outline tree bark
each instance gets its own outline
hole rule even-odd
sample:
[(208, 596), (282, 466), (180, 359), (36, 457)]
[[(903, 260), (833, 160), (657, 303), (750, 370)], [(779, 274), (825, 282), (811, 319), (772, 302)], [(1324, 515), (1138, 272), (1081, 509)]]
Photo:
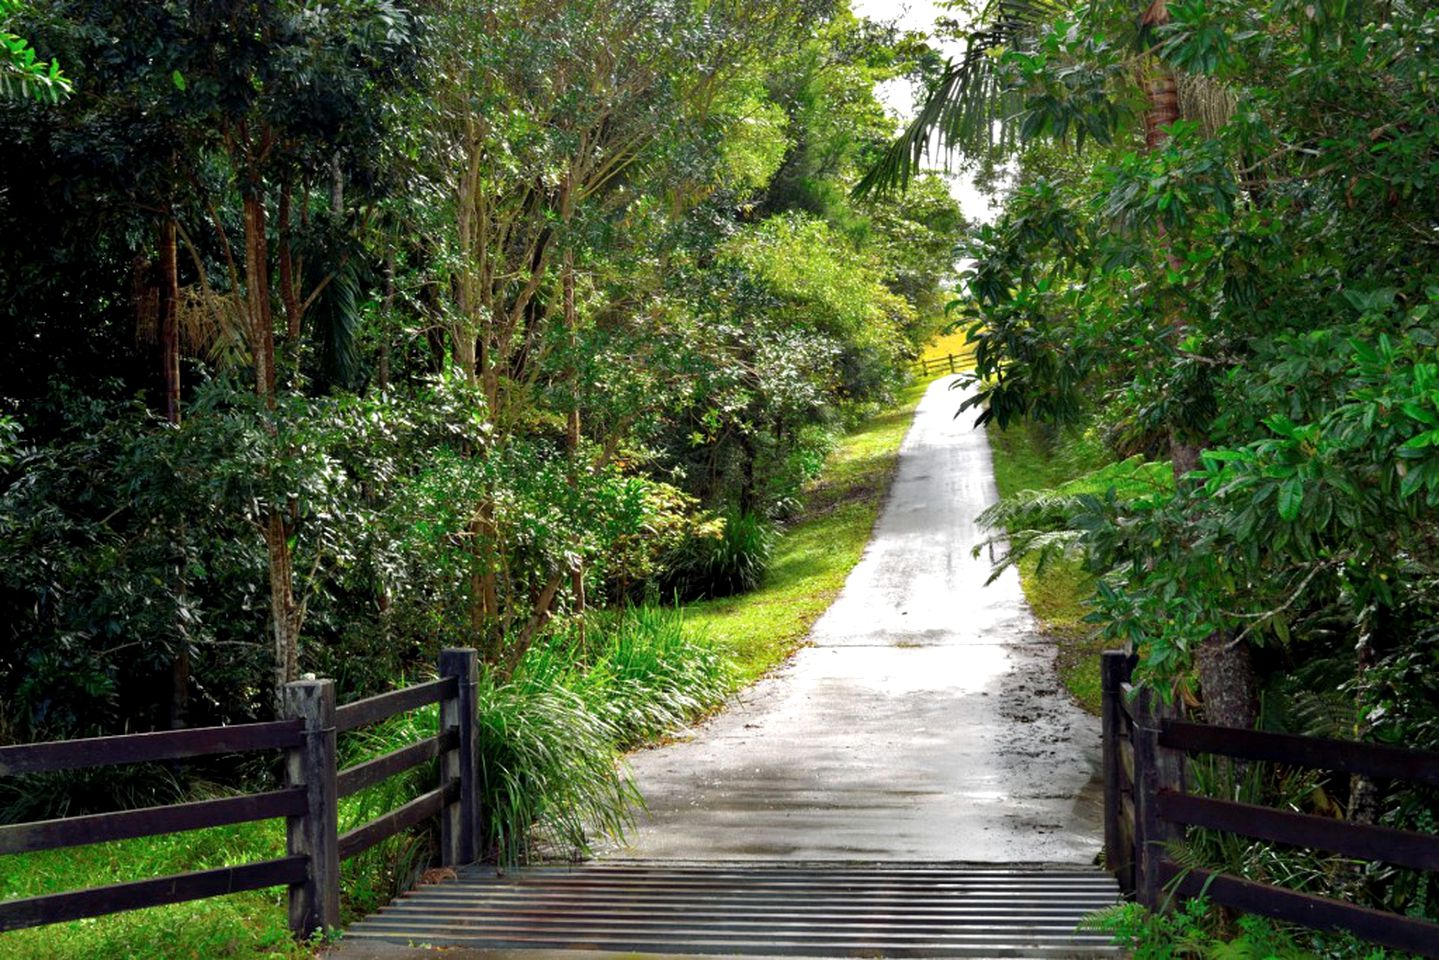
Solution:
[(275, 508), (266, 516), (264, 534), (267, 550), (271, 599), (271, 615), (274, 652), (275, 696), (282, 697), (285, 685), (298, 678), (298, 638), (299, 618), (293, 590), (293, 559), (288, 540), (289, 532), (281, 510)]
[(281, 185), (278, 212), (278, 263), (281, 300), (286, 314), (286, 334), (292, 361), (298, 366), (299, 354), (298, 345), (302, 319), (302, 313), (292, 245), (292, 188), (288, 178)]
[(161, 221), (159, 252), (160, 283), (158, 309), (158, 320), (164, 399), (165, 418), (172, 424), (178, 425), (181, 421), (180, 395), (181, 391), (178, 317), (179, 297), (177, 224), (172, 216), (167, 216)]
[[(1168, 69), (1161, 66), (1144, 82), (1147, 106), (1144, 119), (1145, 125), (1146, 147), (1151, 151), (1159, 148), (1168, 138), (1168, 128), (1179, 119), (1179, 101), (1176, 81)], [(1152, 15), (1157, 8), (1163, 19), (1149, 21), (1156, 25), (1168, 23), (1169, 16), (1163, 0), (1159, 0), (1151, 10)]]
[[(1356, 649), (1355, 680), (1355, 712), (1359, 718), (1355, 731), (1356, 739), (1367, 740), (1371, 734), (1371, 724), (1367, 718), (1366, 701), (1369, 694), (1367, 676), (1376, 658), (1374, 642), (1375, 631), (1386, 619), (1382, 611), (1375, 612), (1373, 620), (1362, 630)], [(1353, 774), (1350, 780), (1350, 792), (1347, 816), (1350, 821), (1372, 825), (1378, 820), (1380, 793), (1378, 785), (1374, 779), (1362, 774)]]
[[(1203, 640), (1195, 655), (1207, 720), (1211, 723), (1227, 727), (1252, 728), (1257, 720), (1258, 694), (1251, 650), (1246, 642), (1232, 640), (1224, 631), (1216, 631)], [(1168, 141), (1170, 128), (1179, 118), (1179, 95), (1174, 76), (1164, 64), (1154, 63), (1143, 82), (1146, 99), (1146, 111), (1144, 117), (1146, 148), (1151, 152), (1158, 150)], [(1198, 466), (1201, 444), (1175, 424), (1170, 431), (1170, 448), (1173, 471), (1177, 484)], [(1171, 308), (1166, 318), (1169, 340), (1176, 348), (1186, 335), (1189, 324), (1180, 311)], [(1154, 0), (1141, 19), (1145, 26), (1156, 27), (1171, 22), (1166, 0)], [(1162, 221), (1155, 226), (1165, 261), (1172, 271), (1182, 269), (1182, 263), (1174, 252)]]
[[(264, 199), (258, 184), (253, 184), (246, 190), (243, 200), (245, 235), (246, 296), (251, 349), (254, 359), (256, 393), (271, 411), (276, 407), (275, 339), (268, 269), (268, 251)], [(284, 686), (298, 677), (298, 608), (295, 600), (290, 530), (280, 503), (271, 503), (262, 522), (269, 569), (271, 616), (274, 650), (275, 697), (277, 705), (283, 696)]]
[(337, 150), (331, 157), (331, 212), (334, 217), (338, 218), (344, 214), (344, 193), (345, 181), (340, 152)]
[[(181, 423), (180, 343), (179, 338), (178, 225), (172, 215), (166, 215), (160, 223), (158, 323), (165, 415), (170, 425), (177, 426)], [(171, 729), (180, 729), (187, 725), (191, 665), (189, 648), (183, 624), (177, 623), (178, 641), (171, 665), (171, 683), (168, 724)], [(178, 567), (175, 572), (176, 591), (184, 598), (186, 561), (183, 528), (179, 532)]]
[(1213, 725), (1248, 729), (1254, 726), (1258, 717), (1259, 701), (1251, 648), (1244, 642), (1236, 643), (1222, 630), (1208, 635), (1200, 645), (1195, 657), (1201, 688), (1206, 719)]
[(268, 271), (268, 243), (266, 235), (266, 216), (263, 199), (255, 186), (246, 192), (243, 202), (245, 238), (246, 305), (255, 374), (256, 393), (271, 410), (275, 407), (276, 394), (275, 343)]
[(396, 260), (393, 239), (386, 249), (384, 276), (385, 280), (383, 298), (383, 318), (379, 348), (377, 381), (379, 389), (383, 392), (389, 389), (391, 376), (390, 365), (391, 360), (390, 353), (389, 324), (393, 313), (396, 296)]
[(1190, 473), (1198, 468), (1202, 445), (1188, 440), (1177, 430), (1171, 430), (1169, 441), (1173, 474), (1176, 481), (1180, 481)]
[[(581, 427), (580, 398), (580, 375), (577, 363), (578, 339), (578, 321), (575, 285), (575, 265), (573, 248), (567, 236), (562, 264), (563, 308), (564, 319), (571, 356), (570, 385), (570, 409), (568, 413), (566, 440), (570, 486), (573, 492), (578, 493), (579, 483)], [(586, 604), (583, 559), (570, 574), (574, 614), (583, 615)], [(570, 214), (570, 188), (567, 182), (563, 207), (567, 218)], [(580, 637), (584, 640), (584, 624), (582, 618), (579, 622)]]

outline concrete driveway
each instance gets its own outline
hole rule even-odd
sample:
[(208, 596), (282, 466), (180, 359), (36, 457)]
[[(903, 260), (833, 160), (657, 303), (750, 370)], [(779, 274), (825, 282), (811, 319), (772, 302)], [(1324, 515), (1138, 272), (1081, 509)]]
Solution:
[(973, 429), (973, 412), (954, 418), (962, 397), (950, 377), (934, 382), (922, 400), (901, 451), (897, 478), (868, 547), (836, 602), (815, 625), (808, 645), (775, 674), (745, 691), (734, 706), (671, 745), (637, 752), (630, 761), (648, 808), (628, 845), (610, 855), (649, 859), (733, 859), (978, 861), (1088, 864), (1100, 848), (1099, 723), (1075, 706), (1057, 684), (1052, 647), (1039, 635), (1013, 570), (988, 587), (989, 562), (970, 555), (983, 536), (974, 518), (997, 498), (984, 431)]

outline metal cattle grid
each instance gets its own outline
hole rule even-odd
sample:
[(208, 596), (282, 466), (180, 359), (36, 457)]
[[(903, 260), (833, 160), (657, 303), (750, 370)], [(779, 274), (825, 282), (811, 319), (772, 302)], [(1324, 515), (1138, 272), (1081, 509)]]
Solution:
[(1118, 901), (1116, 880), (1098, 868), (955, 864), (604, 861), (580, 866), (526, 868), (501, 876), (492, 868), (470, 867), (459, 872), (458, 880), (413, 891), (345, 932), (348, 941), (376, 940), (501, 951), (550, 950), (676, 954), (854, 957), (1067, 957), (1118, 956), (1105, 935), (1076, 929), (1083, 916)]

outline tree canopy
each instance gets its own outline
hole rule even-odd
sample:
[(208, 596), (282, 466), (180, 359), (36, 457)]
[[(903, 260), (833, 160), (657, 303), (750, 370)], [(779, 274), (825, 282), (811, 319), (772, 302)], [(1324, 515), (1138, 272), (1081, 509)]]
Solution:
[[(889, 398), (919, 347), (938, 326), (961, 215), (934, 182), (910, 200), (850, 201), (847, 192), (892, 132), (874, 84), (916, 69), (924, 48), (896, 53), (889, 34), (832, 2), (447, 2), (74, 4), (34, 1), (2, 10), (28, 38), (26, 64), (66, 63), (72, 95), (0, 101), (12, 148), (0, 160), (0, 220), (9, 239), (0, 273), (13, 373), (0, 388), (0, 600), (7, 643), (0, 660), (4, 729), (24, 738), (268, 715), (277, 685), (309, 671), (337, 676), (357, 692), (381, 687), (446, 644), (478, 645), (501, 676), (541, 637), (584, 622), (586, 608), (735, 589), (748, 581), (693, 558), (724, 555), (726, 539), (785, 522), (839, 427)], [(57, 93), (66, 77), (43, 67)]]

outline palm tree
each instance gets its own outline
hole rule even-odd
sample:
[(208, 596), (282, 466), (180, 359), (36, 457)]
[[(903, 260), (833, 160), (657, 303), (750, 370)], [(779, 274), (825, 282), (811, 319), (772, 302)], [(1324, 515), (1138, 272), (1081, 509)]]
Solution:
[[(1016, 120), (1023, 107), (1021, 92), (1005, 86), (995, 68), (1002, 52), (1032, 46), (1044, 25), (1070, 12), (1070, 6), (1050, 0), (990, 0), (977, 16), (977, 24), (965, 37), (965, 53), (948, 64), (917, 115), (854, 189), (856, 196), (904, 189), (932, 153), (983, 156), (996, 147), (1013, 148), (1017, 138)], [(1143, 58), (1142, 83), (1148, 105), (1145, 116), (1146, 146), (1154, 150), (1166, 139), (1168, 127), (1181, 117), (1181, 102), (1210, 131), (1224, 120), (1233, 106), (1226, 91), (1204, 78), (1192, 78), (1182, 88), (1172, 70), (1143, 50), (1157, 28), (1170, 22), (1167, 0), (1155, 0), (1137, 17), (1137, 40)], [(1090, 9), (1096, 13), (1106, 12), (1097, 4)]]
[(918, 114), (855, 188), (856, 195), (905, 189), (934, 148), (948, 155), (956, 151), (972, 156), (984, 155), (996, 146), (1010, 147), (1016, 138), (1012, 121), (1023, 105), (1019, 93), (1005, 87), (995, 69), (999, 53), (1028, 45), (1039, 33), (1040, 27), (1060, 14), (1066, 7), (1051, 0), (990, 0), (977, 17), (977, 24), (964, 39), (967, 46), (959, 59), (949, 61)]

